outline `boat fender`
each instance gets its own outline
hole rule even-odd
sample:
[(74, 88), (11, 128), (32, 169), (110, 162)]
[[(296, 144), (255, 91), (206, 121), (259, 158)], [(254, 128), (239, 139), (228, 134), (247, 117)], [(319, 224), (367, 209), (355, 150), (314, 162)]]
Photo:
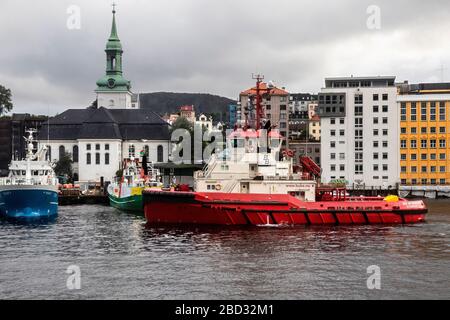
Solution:
[(217, 191), (220, 191), (222, 188), (223, 187), (219, 184), (218, 183), (215, 187)]

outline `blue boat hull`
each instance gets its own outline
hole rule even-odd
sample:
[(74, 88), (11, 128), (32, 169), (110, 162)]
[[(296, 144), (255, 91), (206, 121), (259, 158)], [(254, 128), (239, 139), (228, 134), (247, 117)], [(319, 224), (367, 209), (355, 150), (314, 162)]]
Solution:
[(17, 189), (0, 190), (0, 215), (7, 218), (16, 219), (31, 219), (52, 218), (57, 216), (58, 210), (58, 193), (54, 190), (42, 188), (31, 188), (23, 189), (19, 188)]

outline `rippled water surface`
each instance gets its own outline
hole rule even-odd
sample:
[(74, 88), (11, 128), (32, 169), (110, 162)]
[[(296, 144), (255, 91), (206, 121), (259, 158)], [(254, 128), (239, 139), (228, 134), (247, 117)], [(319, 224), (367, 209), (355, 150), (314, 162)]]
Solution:
[[(0, 221), (0, 299), (194, 299), (379, 299), (416, 298), (421, 299), (450, 298), (450, 200), (429, 201), (430, 213), (426, 224), (410, 226), (381, 226), (306, 228), (259, 228), (255, 227), (235, 228), (205, 228), (155, 227), (146, 226), (144, 218), (102, 206), (82, 206), (60, 207), (59, 216), (55, 222), (37, 225), (20, 225)], [(376, 265), (381, 268), (381, 290), (367, 290), (367, 266)], [(66, 272), (70, 265), (79, 266), (81, 271), (81, 290), (68, 290), (66, 283), (69, 276)]]

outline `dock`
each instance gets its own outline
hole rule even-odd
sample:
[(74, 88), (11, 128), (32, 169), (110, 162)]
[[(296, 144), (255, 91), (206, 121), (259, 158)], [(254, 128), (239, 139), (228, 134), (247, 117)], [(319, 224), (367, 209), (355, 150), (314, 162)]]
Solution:
[(83, 205), (87, 204), (91, 205), (95, 204), (108, 205), (109, 203), (109, 199), (107, 195), (59, 195), (58, 200), (60, 206), (79, 205)]

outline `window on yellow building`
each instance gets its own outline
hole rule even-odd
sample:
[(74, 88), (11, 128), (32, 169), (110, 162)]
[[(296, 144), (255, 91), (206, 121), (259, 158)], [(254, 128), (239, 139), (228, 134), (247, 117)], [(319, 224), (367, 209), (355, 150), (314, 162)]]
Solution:
[(412, 155), (411, 153), (411, 160), (415, 161), (416, 159), (417, 161), (417, 154), (413, 153)]
[(413, 173), (417, 173), (417, 166), (412, 166), (411, 169), (412, 174)]
[(427, 104), (424, 102), (422, 102), (421, 105), (421, 121), (427, 121)]
[(436, 121), (436, 104), (435, 102), (431, 102), (430, 111), (430, 121)]
[(439, 117), (440, 121), (445, 121), (446, 119), (446, 115), (445, 102), (441, 102), (440, 105)]
[(445, 139), (441, 139), (440, 141), (439, 139), (439, 147), (442, 148), (446, 148), (446, 141)]
[(437, 140), (434, 139), (430, 140), (430, 148), (436, 148), (436, 141)]
[(427, 147), (427, 140), (421, 140), (421, 147), (422, 149), (426, 149)]
[(410, 143), (410, 147), (414, 149), (417, 148), (417, 140), (411, 140)]
[(417, 132), (417, 128), (415, 127), (411, 127), (410, 132), (411, 130), (411, 134), (416, 134)]
[(417, 105), (414, 101), (411, 105), (411, 121), (417, 121)]
[(406, 117), (407, 114), (406, 103), (402, 102), (404, 103), (401, 103), (401, 121), (405, 121), (407, 120)]
[(401, 148), (405, 149), (406, 147), (407, 149), (407, 141), (405, 140), (401, 140)]
[(442, 133), (446, 133), (446, 127), (440, 127), (439, 132)]

